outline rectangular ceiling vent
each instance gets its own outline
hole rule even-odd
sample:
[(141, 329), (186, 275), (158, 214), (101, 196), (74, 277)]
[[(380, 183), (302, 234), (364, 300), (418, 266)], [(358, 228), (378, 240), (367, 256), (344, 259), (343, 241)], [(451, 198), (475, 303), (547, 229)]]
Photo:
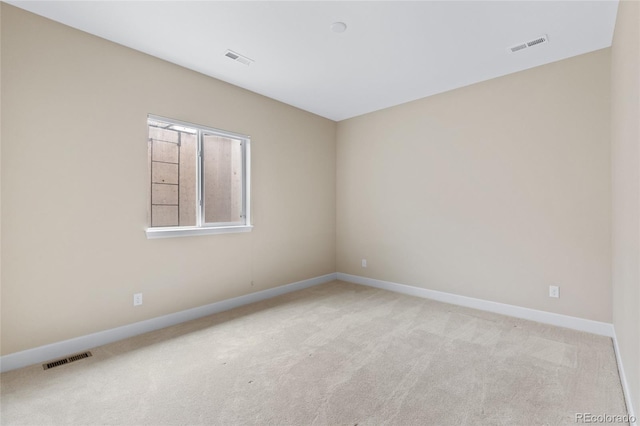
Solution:
[(547, 35), (543, 35), (541, 36), (526, 42), (520, 43), (516, 45), (509, 48), (512, 53), (514, 53), (531, 47), (543, 44), (548, 43), (548, 39)]
[(238, 53), (231, 50), (227, 50), (224, 56), (228, 57), (229, 58), (246, 66), (248, 66), (255, 61), (251, 59)]
[(92, 355), (91, 351), (87, 351), (82, 353), (71, 356), (43, 364), (43, 369), (45, 370), (63, 365), (83, 359), (93, 356)]

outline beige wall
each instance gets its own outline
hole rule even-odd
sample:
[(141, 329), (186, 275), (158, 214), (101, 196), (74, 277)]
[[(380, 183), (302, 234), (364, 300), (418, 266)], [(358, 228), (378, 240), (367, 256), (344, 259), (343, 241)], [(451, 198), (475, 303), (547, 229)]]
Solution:
[(622, 1), (619, 5), (618, 15), (612, 49), (611, 75), (612, 81), (612, 136), (613, 216), (613, 319), (621, 355), (636, 415), (640, 409), (640, 2)]
[[(611, 323), (610, 192), (609, 53), (606, 49), (340, 122), (338, 126), (337, 253), (338, 271), (425, 288)], [(560, 299), (548, 298), (548, 285), (560, 285)], [(361, 268), (360, 258), (368, 259), (368, 269)]]
[[(2, 3), (2, 340), (2, 355), (190, 308), (335, 271), (335, 123), (272, 100), (36, 16)], [(169, 117), (252, 136), (252, 200), (254, 229), (252, 233), (146, 240), (149, 181), (147, 162), (147, 113)], [(144, 306), (133, 308), (132, 293), (143, 292)]]

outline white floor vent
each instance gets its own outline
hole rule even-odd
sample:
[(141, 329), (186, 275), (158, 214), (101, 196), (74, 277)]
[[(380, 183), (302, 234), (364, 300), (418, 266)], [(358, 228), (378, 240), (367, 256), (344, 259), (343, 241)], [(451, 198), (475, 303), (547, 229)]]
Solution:
[(509, 50), (513, 53), (535, 46), (543, 44), (548, 43), (548, 39), (547, 35), (543, 35), (536, 38), (526, 42), (523, 42), (509, 48)]

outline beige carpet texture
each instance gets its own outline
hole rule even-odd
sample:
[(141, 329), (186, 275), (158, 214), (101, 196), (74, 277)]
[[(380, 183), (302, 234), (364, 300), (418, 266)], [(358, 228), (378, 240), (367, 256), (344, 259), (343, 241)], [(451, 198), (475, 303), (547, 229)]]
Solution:
[(46, 370), (37, 365), (1, 374), (1, 425), (480, 425), (575, 425), (577, 413), (625, 415), (626, 411), (611, 339), (590, 334), (337, 281), (92, 349), (93, 357)]

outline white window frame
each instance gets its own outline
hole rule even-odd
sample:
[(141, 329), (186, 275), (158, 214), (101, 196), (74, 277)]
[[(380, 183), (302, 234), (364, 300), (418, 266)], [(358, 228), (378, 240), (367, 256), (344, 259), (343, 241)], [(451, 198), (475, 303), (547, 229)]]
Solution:
[[(177, 237), (231, 233), (250, 232), (253, 227), (251, 223), (250, 189), (251, 149), (250, 136), (231, 132), (156, 115), (149, 114), (147, 119), (170, 123), (174, 125), (197, 129), (196, 178), (197, 195), (196, 214), (196, 225), (192, 226), (153, 227), (149, 225), (145, 231), (148, 239)], [(204, 223), (204, 211), (205, 207), (203, 189), (204, 172), (202, 162), (202, 142), (204, 134), (226, 137), (240, 140), (242, 145), (242, 183), (243, 201), (242, 222), (220, 223)], [(149, 180), (152, 174), (149, 173)]]

